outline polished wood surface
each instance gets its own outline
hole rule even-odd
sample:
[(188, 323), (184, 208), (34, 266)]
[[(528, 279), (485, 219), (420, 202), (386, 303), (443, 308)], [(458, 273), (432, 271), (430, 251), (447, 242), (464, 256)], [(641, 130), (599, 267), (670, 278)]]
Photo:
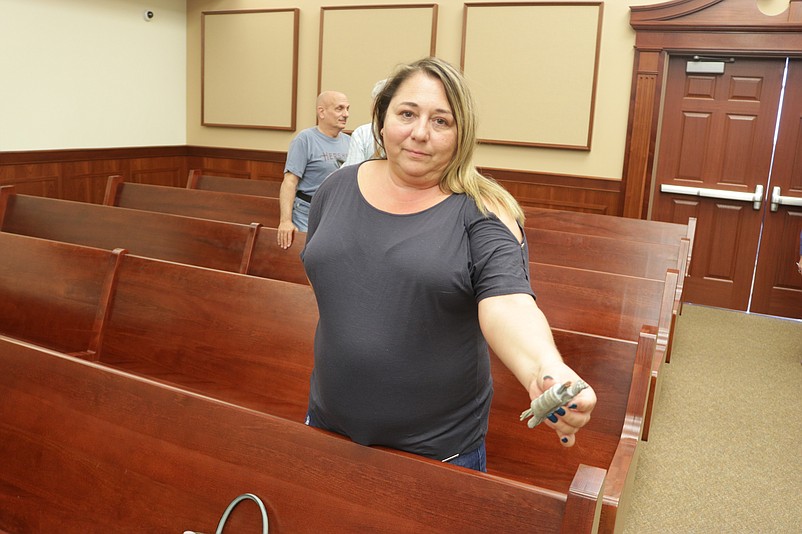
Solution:
[[(681, 313), (686, 279), (690, 270), (696, 230), (696, 217), (685, 217), (686, 223), (672, 223), (615, 217), (565, 211), (523, 207), (526, 214), (525, 229), (530, 248), (530, 261), (597, 270), (661, 280), (668, 269), (677, 269), (678, 277), (673, 307), (675, 316)], [(670, 339), (666, 359), (670, 362), (671, 344)]]
[(580, 463), (607, 466), (608, 472), (605, 487), (600, 532), (620, 531), (628, 502), (627, 498), (637, 467), (638, 450), (649, 384), (649, 371), (656, 340), (656, 330), (652, 327), (644, 327), (637, 341), (618, 340), (554, 329), (555, 341), (566, 362), (593, 386), (599, 400), (591, 420), (579, 433), (574, 447), (565, 449), (552, 431), (543, 424), (530, 430), (517, 417), (529, 405), (528, 396), (509, 370), (493, 355), (491, 362), (495, 389), (487, 439), (488, 472), (526, 483), (534, 483), (555, 489), (563, 486), (572, 469)]
[(723, 75), (685, 73), (689, 57), (677, 56), (669, 60), (664, 113), (658, 161), (655, 174), (656, 188), (664, 186), (697, 187), (712, 191), (716, 196), (735, 192), (745, 194), (749, 200), (712, 198), (655, 191), (651, 213), (655, 219), (672, 222), (682, 221), (691, 216), (699, 221), (696, 261), (691, 266), (684, 297), (687, 302), (746, 311), (751, 300), (754, 268), (758, 251), (766, 252), (759, 242), (767, 209), (759, 202), (756, 207), (751, 199), (757, 189), (765, 187), (772, 167), (775, 128), (783, 83), (785, 58), (739, 58), (733, 63), (726, 64)]
[[(760, 250), (755, 273), (755, 287), (752, 299), (751, 311), (756, 313), (802, 319), (802, 280), (794, 265), (799, 259), (799, 237), (802, 232), (802, 207), (779, 203), (773, 207), (770, 201), (764, 222)], [(799, 126), (802, 122), (802, 59), (790, 59), (782, 113), (778, 135), (770, 188), (767, 196), (771, 199), (775, 190), (782, 197), (802, 200), (802, 130)], [(802, 13), (802, 3), (797, 3), (798, 8)]]
[(661, 244), (554, 230), (530, 227), (526, 227), (525, 231), (529, 247), (529, 260), (541, 263), (608, 272), (623, 275), (660, 280), (664, 279), (666, 269), (680, 267), (680, 239), (672, 244)]
[(612, 238), (670, 245), (676, 245), (678, 240), (684, 237), (693, 239), (695, 221), (689, 221), (685, 224), (617, 217), (563, 210), (547, 209), (523, 206), (524, 213), (526, 217), (525, 227), (553, 230)]
[(250, 262), (245, 272), (250, 275), (304, 284), (309, 284), (300, 256), (306, 242), (306, 232), (296, 232), (291, 245), (288, 249), (283, 249), (277, 245), (277, 228), (262, 226), (258, 232)]
[(802, 1), (790, 0), (788, 10), (781, 15), (772, 16), (762, 13), (754, 0), (674, 0), (658, 4), (631, 7), (630, 23), (636, 34), (635, 62), (632, 77), (632, 86), (621, 200), (623, 205), (620, 213), (626, 217), (645, 218), (649, 212), (649, 202), (654, 171), (658, 125), (662, 119), (660, 112), (666, 73), (665, 64), (669, 54), (678, 51), (692, 55), (709, 56), (713, 50), (716, 56), (798, 56), (802, 49), (802, 41), (797, 37), (802, 29)]
[(108, 295), (115, 271), (119, 252), (78, 246), (0, 232), (0, 319), (0, 333), (65, 352), (87, 352), (93, 344), (100, 332), (99, 312)]
[(111, 176), (108, 181), (104, 203), (108, 205), (208, 219), (240, 223), (245, 224), (256, 223), (277, 228), (280, 214), (278, 199), (265, 197), (152, 185), (125, 182), (121, 176)]
[(0, 231), (107, 249), (124, 248), (133, 254), (233, 272), (241, 272), (262, 277), (309, 284), (299, 256), (305, 244), (306, 233), (296, 233), (293, 244), (289, 249), (282, 249), (277, 244), (276, 229), (253, 223), (248, 225), (125, 208), (14, 194), (15, 186), (2, 186), (0, 190)]
[(124, 248), (134, 254), (234, 272), (243, 272), (249, 263), (259, 224), (248, 225), (188, 217), (170, 214), (25, 195), (7, 194), (5, 187), (0, 193), (0, 231), (107, 249)]
[(306, 413), (310, 374), (313, 364), (313, 341), (317, 318), (317, 306), (310, 286), (188, 266), (131, 255), (126, 255), (117, 272), (114, 294), (104, 326), (102, 342), (97, 352), (98, 361), (291, 420), (302, 422)]
[[(310, 286), (207, 269), (124, 254), (117, 268), (113, 292), (99, 312), (104, 321), (96, 350), (88, 355), (103, 364), (242, 406), (298, 422), (303, 420), (307, 402), (309, 373), (312, 367), (312, 344), (317, 310)], [(556, 333), (562, 352), (589, 382), (602, 391), (606, 400), (597, 406), (588, 436), (603, 435), (592, 447), (572, 449), (574, 461), (606, 469), (615, 463), (621, 481), (608, 483), (605, 501), (614, 507), (620, 502), (616, 488), (624, 488), (635, 458), (616, 456), (624, 426), (640, 435), (649, 383), (649, 370), (654, 346), (639, 349), (647, 352), (644, 373), (632, 366), (639, 343), (577, 333)], [(531, 473), (530, 483), (568, 492), (574, 476), (541, 469), (507, 470), (511, 464), (489, 458), (494, 473), (516, 479), (522, 472)], [(515, 406), (494, 403), (491, 420), (512, 425), (521, 440), (529, 434), (518, 418), (528, 401), (520, 384), (509, 383), (510, 394), (517, 399)], [(621, 402), (612, 402), (608, 395), (633, 395), (633, 384), (643, 391), (643, 399), (622, 413)], [(556, 441), (555, 457), (539, 453), (540, 461), (560, 466), (568, 453)], [(497, 450), (500, 458), (516, 458), (521, 452), (513, 449), (506, 452)], [(503, 399), (507, 388), (502, 379), (496, 383), (496, 394)], [(9, 238), (35, 240), (27, 237), (5, 235)]]
[(663, 281), (546, 264), (530, 263), (531, 285), (537, 296), (537, 302), (553, 328), (577, 331), (605, 337), (633, 341), (638, 341), (644, 324), (655, 327), (655, 348), (650, 361), (650, 388), (645, 410), (642, 434), (643, 441), (648, 440), (651, 420), (659, 397), (664, 367), (673, 337), (676, 318), (674, 303), (678, 273), (675, 269), (666, 270)]
[(187, 183), (187, 188), (194, 189), (262, 196), (278, 198), (282, 181), (249, 179), (224, 176), (216, 176), (203, 174), (201, 169), (193, 169), (189, 171)]
[[(333, 528), (349, 532), (535, 532), (592, 533), (604, 471), (582, 465), (574, 475), (568, 493), (555, 492), (423, 459), (361, 446), (296, 422), (242, 408), (80, 360), (0, 337), (0, 461), (5, 465), (0, 475), (0, 530), (11, 532), (182, 532), (186, 529), (212, 533), (226, 506), (237, 496), (247, 492), (257, 495), (267, 508), (271, 533), (331, 532)], [(243, 504), (229, 517), (226, 532), (259, 532), (262, 526), (255, 506)]]

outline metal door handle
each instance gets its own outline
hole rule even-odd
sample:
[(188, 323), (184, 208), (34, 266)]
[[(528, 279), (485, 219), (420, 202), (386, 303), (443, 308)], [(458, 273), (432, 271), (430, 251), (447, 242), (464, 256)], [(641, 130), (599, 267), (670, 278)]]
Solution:
[(781, 196), (781, 189), (779, 186), (775, 186), (772, 191), (770, 206), (770, 210), (775, 213), (778, 209), (779, 205), (796, 206), (802, 207), (802, 197)]
[(754, 210), (759, 210), (763, 199), (764, 186), (757, 184), (754, 193), (748, 193), (733, 191), (694, 187), (680, 186), (668, 184), (661, 184), (660, 189), (661, 192), (686, 195), (720, 199), (752, 202)]

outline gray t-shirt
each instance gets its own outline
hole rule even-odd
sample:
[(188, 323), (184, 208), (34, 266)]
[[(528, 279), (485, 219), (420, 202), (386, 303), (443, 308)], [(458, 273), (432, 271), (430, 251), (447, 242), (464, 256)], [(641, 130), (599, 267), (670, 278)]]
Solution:
[(386, 446), (441, 460), (477, 448), (486, 434), (492, 389), (488, 349), (479, 327), (477, 305), (482, 298), (513, 293), (533, 294), (529, 282), (527, 248), (520, 245), (506, 226), (495, 217), (483, 217), (470, 197), (455, 193), (432, 208), (410, 215), (389, 214), (370, 206), (358, 189), (356, 164), (335, 172), (321, 186), (312, 202), (306, 245), (301, 255), (317, 299), (320, 316), (315, 338), (315, 364), (311, 379), (309, 411), (318, 426), (347, 436), (359, 444)]
[(326, 135), (319, 131), (317, 127), (312, 127), (303, 130), (292, 140), (288, 149), (284, 172), (290, 172), (300, 178), (297, 190), (312, 196), (326, 177), (341, 166), (347, 157), (350, 140), (350, 136), (342, 132), (335, 138)]

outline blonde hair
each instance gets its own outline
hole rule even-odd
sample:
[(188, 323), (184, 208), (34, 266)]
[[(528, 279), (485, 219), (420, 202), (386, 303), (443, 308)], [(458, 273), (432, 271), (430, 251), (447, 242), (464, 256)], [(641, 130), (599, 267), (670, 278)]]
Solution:
[(413, 74), (420, 72), (441, 82), (454, 116), (457, 130), (457, 144), (454, 157), (445, 170), (440, 180), (440, 188), (446, 192), (466, 194), (473, 199), (481, 212), (486, 215), (494, 209), (504, 209), (523, 226), (524, 214), (518, 203), (512, 195), (494, 180), (479, 173), (473, 161), (476, 144), (476, 133), (477, 123), (473, 99), (462, 74), (450, 64), (436, 57), (427, 57), (406, 65), (400, 66), (386, 82), (374, 101), (373, 112), (373, 133), (379, 147), (384, 150), (383, 140), (380, 131), (385, 119), (390, 102), (401, 84)]

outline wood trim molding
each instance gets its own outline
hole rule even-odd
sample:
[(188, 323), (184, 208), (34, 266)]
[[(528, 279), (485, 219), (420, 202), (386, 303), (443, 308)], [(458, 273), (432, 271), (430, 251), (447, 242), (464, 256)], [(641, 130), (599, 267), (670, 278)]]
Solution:
[(187, 145), (185, 155), (189, 157), (206, 157), (254, 161), (276, 163), (284, 163), (286, 159), (286, 152), (243, 149), (210, 147)]
[(0, 165), (13, 165), (89, 161), (116, 159), (123, 159), (186, 156), (187, 152), (187, 146), (152, 146), (150, 147), (126, 147), (104, 148), (68, 149), (0, 152)]
[(756, 0), (683, 0), (676, 0), (668, 3), (631, 7), (630, 25), (637, 31), (655, 31), (674, 32), (684, 30), (703, 32), (737, 31), (750, 33), (759, 32), (798, 32), (802, 27), (802, 0), (790, 0), (788, 10), (775, 16), (766, 15), (759, 10)]
[(763, 56), (802, 56), (802, 40), (798, 37), (802, 27), (802, 0), (790, 0), (788, 9), (779, 15), (771, 16), (763, 14), (752, 0), (676, 0), (661, 4), (630, 7), (630, 24), (636, 32), (636, 49), (623, 177), (620, 213), (625, 217), (646, 218), (648, 213), (659, 119), (659, 110), (665, 79), (664, 68), (668, 55), (674, 52)]

